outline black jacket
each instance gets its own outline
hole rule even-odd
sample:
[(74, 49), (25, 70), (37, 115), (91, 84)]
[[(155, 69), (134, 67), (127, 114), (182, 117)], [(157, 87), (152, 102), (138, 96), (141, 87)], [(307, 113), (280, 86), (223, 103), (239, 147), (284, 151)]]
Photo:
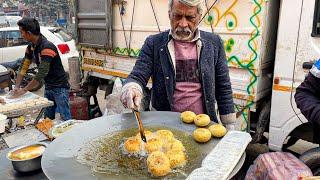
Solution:
[(36, 63), (39, 67), (39, 71), (35, 78), (36, 80), (41, 81), (38, 77), (42, 70), (41, 62), (46, 62), (50, 64), (49, 70), (45, 75), (44, 80), (46, 89), (59, 88), (69, 88), (69, 85), (67, 75), (65, 71), (64, 70), (58, 50), (54, 44), (46, 39), (45, 37), (41, 35), (36, 46), (32, 43), (30, 43), (27, 47), (25, 55), (25, 58), (29, 59)]
[(301, 111), (304, 116), (313, 124), (319, 126), (320, 126), (320, 78), (315, 77), (312, 73), (309, 73), (305, 79), (302, 83), (296, 90), (295, 99), (297, 106)]

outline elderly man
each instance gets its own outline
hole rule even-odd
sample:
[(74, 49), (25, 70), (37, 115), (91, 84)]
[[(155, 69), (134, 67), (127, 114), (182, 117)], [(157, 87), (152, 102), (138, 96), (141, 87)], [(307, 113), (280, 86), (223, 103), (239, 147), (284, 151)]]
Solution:
[(310, 72), (302, 83), (296, 90), (295, 99), (297, 106), (312, 125), (314, 129), (314, 140), (315, 142), (320, 144), (320, 138), (319, 134), (320, 130), (320, 58), (313, 66)]
[(143, 89), (146, 85), (150, 77), (152, 78), (152, 87), (151, 96), (152, 106), (155, 110), (162, 111), (170, 111), (181, 112), (189, 110), (197, 114), (204, 113), (208, 114), (213, 121), (217, 122), (217, 116), (215, 110), (215, 103), (217, 102), (221, 121), (228, 129), (239, 129), (239, 123), (236, 122), (230, 79), (224, 49), (221, 38), (217, 35), (199, 30), (198, 27), (203, 13), (203, 4), (202, 0), (169, 0), (169, 10), (168, 12), (171, 26), (171, 30), (147, 37), (135, 65), (132, 71), (128, 77), (122, 90), (121, 101), (128, 108), (139, 108), (143, 94)]

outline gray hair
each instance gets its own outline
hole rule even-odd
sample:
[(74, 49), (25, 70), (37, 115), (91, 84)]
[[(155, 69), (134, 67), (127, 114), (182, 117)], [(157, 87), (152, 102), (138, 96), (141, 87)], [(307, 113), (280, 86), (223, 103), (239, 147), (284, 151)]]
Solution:
[[(181, 3), (188, 6), (193, 7), (197, 6), (198, 13), (202, 15), (203, 15), (204, 9), (203, 0), (177, 0)], [(169, 11), (173, 10), (172, 9), (173, 3), (174, 0), (168, 0)]]

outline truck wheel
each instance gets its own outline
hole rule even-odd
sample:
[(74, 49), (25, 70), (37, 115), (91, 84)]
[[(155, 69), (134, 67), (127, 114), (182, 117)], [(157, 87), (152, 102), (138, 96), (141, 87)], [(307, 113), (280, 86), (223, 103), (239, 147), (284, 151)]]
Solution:
[(299, 159), (302, 161), (312, 170), (313, 174), (313, 175), (318, 176), (320, 175), (320, 147), (316, 148), (314, 148), (310, 150), (307, 151), (301, 155)]

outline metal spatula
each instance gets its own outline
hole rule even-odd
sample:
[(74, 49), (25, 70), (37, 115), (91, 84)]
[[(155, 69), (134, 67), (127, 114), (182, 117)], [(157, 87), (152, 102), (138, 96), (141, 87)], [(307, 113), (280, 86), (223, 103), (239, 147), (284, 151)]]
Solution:
[(140, 113), (138, 110), (134, 109), (132, 109), (132, 111), (138, 123), (139, 130), (141, 138), (144, 142), (146, 142), (146, 138), (145, 136), (143, 127), (141, 118)]

